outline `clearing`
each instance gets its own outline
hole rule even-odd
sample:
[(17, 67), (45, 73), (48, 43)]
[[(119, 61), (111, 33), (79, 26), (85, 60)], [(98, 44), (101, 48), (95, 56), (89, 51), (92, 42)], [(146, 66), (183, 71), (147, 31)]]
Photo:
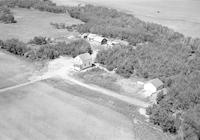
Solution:
[(14, 8), (16, 9), (12, 9), (12, 10), (17, 21), (17, 23), (13, 24), (6, 24), (0, 23), (0, 39), (4, 40), (14, 38), (16, 38), (25, 42), (29, 41), (31, 39), (36, 36), (53, 37), (53, 38), (71, 36), (69, 35), (73, 33), (68, 32), (66, 29), (56, 29), (51, 26), (50, 23), (64, 23), (67, 25), (69, 25), (81, 23), (80, 21), (72, 18), (67, 14), (58, 14), (46, 12), (42, 12), (37, 10), (33, 10), (20, 8)]

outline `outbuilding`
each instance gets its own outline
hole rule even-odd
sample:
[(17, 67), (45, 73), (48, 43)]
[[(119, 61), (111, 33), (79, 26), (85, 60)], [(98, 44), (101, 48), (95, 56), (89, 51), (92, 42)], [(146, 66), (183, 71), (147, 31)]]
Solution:
[(85, 54), (81, 54), (74, 58), (74, 69), (79, 71), (87, 68), (92, 66), (93, 62), (92, 60), (92, 56), (88, 53), (83, 53)]
[(88, 38), (89, 33), (85, 33), (81, 35), (81, 38), (86, 39)]
[(108, 40), (107, 39), (103, 37), (98, 36), (94, 38), (93, 41), (94, 41), (100, 44), (101, 45), (103, 45), (107, 44)]
[(156, 92), (164, 87), (164, 84), (163, 83), (160, 79), (156, 78), (157, 79), (153, 79), (144, 84), (144, 90), (147, 91), (152, 94), (152, 93)]
[(102, 45), (107, 44), (108, 40), (108, 39), (105, 38), (95, 34), (88, 34), (87, 37), (88, 41), (94, 42), (100, 44), (98, 45)]

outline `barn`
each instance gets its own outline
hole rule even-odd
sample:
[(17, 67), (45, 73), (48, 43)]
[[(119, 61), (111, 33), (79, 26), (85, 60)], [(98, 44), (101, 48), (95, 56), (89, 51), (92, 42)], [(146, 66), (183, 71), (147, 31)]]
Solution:
[(144, 84), (144, 90), (150, 92), (148, 93), (152, 93), (156, 92), (164, 87), (164, 85), (162, 81), (160, 79), (156, 78), (157, 79), (153, 79)]
[(79, 71), (87, 68), (92, 66), (93, 62), (92, 60), (92, 56), (88, 53), (83, 53), (85, 54), (81, 54), (74, 58), (74, 69)]

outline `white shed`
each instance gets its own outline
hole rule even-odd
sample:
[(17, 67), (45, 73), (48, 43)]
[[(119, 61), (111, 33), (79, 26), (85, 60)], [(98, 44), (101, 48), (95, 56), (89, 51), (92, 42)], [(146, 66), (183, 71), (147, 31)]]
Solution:
[(157, 78), (152, 80), (151, 80), (144, 84), (144, 90), (147, 91), (152, 94), (153, 93), (163, 88), (164, 86), (163, 82), (159, 79)]

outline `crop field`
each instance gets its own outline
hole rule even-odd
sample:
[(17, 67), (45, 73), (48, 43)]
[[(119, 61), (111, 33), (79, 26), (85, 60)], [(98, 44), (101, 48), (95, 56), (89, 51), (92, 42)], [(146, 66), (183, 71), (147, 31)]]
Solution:
[(0, 39), (6, 40), (7, 39), (16, 38), (18, 39), (26, 42), (36, 36), (53, 37), (53, 38), (58, 37), (69, 36), (69, 32), (65, 29), (56, 29), (51, 26), (50, 23), (64, 23), (67, 25), (75, 24), (80, 23), (80, 21), (73, 19), (66, 14), (58, 14), (46, 12), (41, 12), (37, 10), (33, 10), (19, 8), (13, 9), (11, 10), (14, 14), (17, 21), (17, 23), (13, 24), (6, 24), (0, 23)]
[(52, 0), (60, 5), (64, 4), (68, 5), (68, 3), (72, 4), (83, 3), (87, 3), (104, 6), (113, 8), (127, 12), (133, 14), (137, 17), (145, 21), (152, 22), (164, 25), (169, 27), (188, 36), (199, 37), (200, 37), (200, 32), (196, 32), (200, 30), (200, 17), (199, 15), (200, 11), (199, 6), (200, 8), (200, 1), (196, 0)]

